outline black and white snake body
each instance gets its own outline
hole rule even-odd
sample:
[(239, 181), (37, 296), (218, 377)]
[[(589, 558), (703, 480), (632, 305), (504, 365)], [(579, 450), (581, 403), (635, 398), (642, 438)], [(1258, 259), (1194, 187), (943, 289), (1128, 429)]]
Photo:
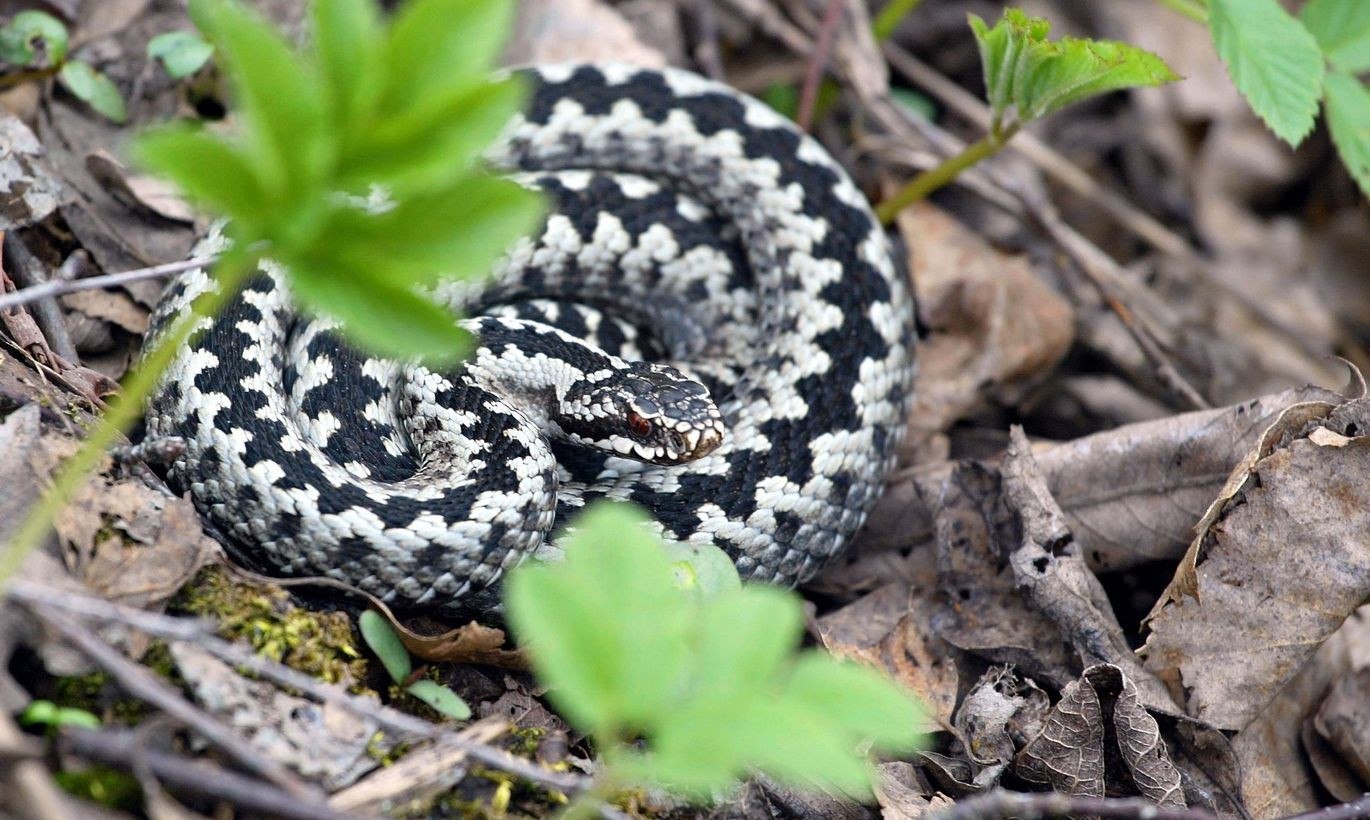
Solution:
[[(527, 113), (510, 124), (488, 159), (548, 193), (553, 210), (540, 237), (516, 244), (486, 284), (440, 286), (439, 295), (468, 314), (481, 341), (469, 364), (450, 374), (368, 357), (344, 345), (325, 322), (296, 317), (277, 271), (266, 268), (175, 363), (148, 407), (149, 436), (183, 438), (187, 449), (169, 473), (244, 559), (286, 575), (332, 576), (399, 605), (468, 613), (496, 606), (500, 573), (529, 554), (555, 552), (553, 531), (591, 498), (628, 499), (650, 510), (668, 538), (716, 544), (731, 554), (744, 578), (795, 585), (842, 550), (881, 492), (902, 427), (912, 374), (912, 307), (884, 234), (858, 189), (824, 149), (764, 104), (685, 71), (567, 64), (530, 70), (535, 89)], [(173, 284), (153, 320), (155, 334), (212, 283), (196, 270)]]

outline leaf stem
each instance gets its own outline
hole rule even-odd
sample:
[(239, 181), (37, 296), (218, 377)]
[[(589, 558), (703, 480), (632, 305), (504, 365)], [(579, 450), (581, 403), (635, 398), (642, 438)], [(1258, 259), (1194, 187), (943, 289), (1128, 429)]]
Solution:
[(881, 10), (871, 25), (876, 41), (885, 41), (893, 35), (904, 18), (921, 4), (922, 0), (890, 0)]
[(1015, 122), (1002, 129), (994, 128), (982, 138), (936, 166), (917, 175), (902, 188), (876, 208), (876, 214), (882, 224), (890, 224), (898, 213), (906, 207), (925, 198), (931, 193), (950, 182), (961, 172), (1002, 149), (1019, 128), (1019, 124)]
[(0, 75), (0, 91), (9, 89), (30, 81), (39, 80), (54, 76), (59, 72), (62, 64), (36, 69), (26, 69)]
[(1164, 6), (1200, 24), (1207, 25), (1208, 21), (1207, 9), (1200, 0), (1157, 0)]
[(194, 311), (179, 318), (127, 379), (120, 394), (110, 402), (109, 410), (89, 434), (78, 451), (59, 468), (51, 487), (38, 502), (29, 508), (22, 522), (7, 544), (0, 546), (0, 588), (4, 587), (28, 555), (42, 542), (57, 515), (69, 502), (99, 463), (107, 448), (142, 415), (144, 403), (175, 356), (191, 340), (198, 318), (217, 314), (237, 292), (256, 266), (257, 257), (251, 254), (227, 256), (228, 261), (216, 269), (218, 288), (207, 293), (196, 302)]

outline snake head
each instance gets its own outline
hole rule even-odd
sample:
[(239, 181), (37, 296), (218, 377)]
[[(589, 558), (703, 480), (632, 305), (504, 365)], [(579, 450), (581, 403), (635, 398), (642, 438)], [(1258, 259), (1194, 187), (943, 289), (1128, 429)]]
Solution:
[(709, 454), (721, 444), (725, 430), (721, 413), (703, 385), (670, 366), (644, 362), (630, 362), (625, 369), (567, 396), (557, 423), (570, 440), (623, 457), (661, 465), (675, 465), (695, 460)]

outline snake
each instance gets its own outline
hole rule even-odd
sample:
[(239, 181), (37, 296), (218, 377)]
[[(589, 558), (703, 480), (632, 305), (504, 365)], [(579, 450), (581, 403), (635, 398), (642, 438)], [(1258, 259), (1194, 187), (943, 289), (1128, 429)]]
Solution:
[[(888, 238), (859, 188), (825, 148), (772, 108), (729, 86), (682, 69), (582, 63), (526, 67), (529, 101), (482, 157), (489, 167), (543, 193), (549, 210), (540, 231), (513, 244), (484, 281), (442, 283), (431, 292), (476, 336), (475, 351), (464, 363), (444, 370), (372, 356), (349, 344), (334, 322), (296, 309), (284, 270), (268, 259), (218, 316), (199, 319), (198, 335), (178, 353), (146, 405), (146, 436), (182, 443), (166, 480), (191, 500), (233, 557), (282, 577), (321, 576), (354, 586), (399, 608), (457, 615), (498, 612), (500, 577), (527, 557), (557, 558), (568, 523), (591, 501), (611, 498), (645, 507), (663, 538), (724, 549), (744, 580), (794, 586), (810, 578), (842, 552), (870, 512), (894, 463), (912, 393), (915, 339), (912, 296)], [(153, 341), (216, 282), (199, 267), (169, 284), (151, 319)], [(224, 250), (224, 231), (214, 229), (193, 252), (198, 255)]]

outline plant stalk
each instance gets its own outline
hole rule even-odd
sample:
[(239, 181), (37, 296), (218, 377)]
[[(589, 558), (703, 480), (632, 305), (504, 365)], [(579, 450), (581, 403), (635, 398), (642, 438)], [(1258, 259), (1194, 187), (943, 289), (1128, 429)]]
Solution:
[(891, 197), (882, 202), (876, 209), (876, 214), (882, 224), (889, 225), (899, 212), (910, 205), (925, 198), (934, 191), (950, 182), (961, 172), (1002, 149), (1020, 127), (1016, 122), (1003, 129), (994, 128), (982, 138), (936, 166), (917, 175)]
[(879, 12), (872, 24), (872, 30), (877, 41), (884, 41), (890, 38), (904, 18), (921, 4), (922, 0), (890, 0)]
[(0, 547), (0, 590), (4, 587), (28, 555), (38, 546), (49, 531), (55, 518), (83, 485), (115, 439), (130, 428), (143, 412), (144, 403), (175, 356), (192, 338), (196, 321), (202, 317), (217, 314), (238, 291), (256, 266), (257, 256), (232, 257), (215, 271), (220, 287), (202, 296), (196, 303), (193, 311), (179, 318), (127, 379), (120, 394), (111, 401), (107, 412), (86, 438), (76, 453), (59, 467), (51, 487), (27, 512), (20, 526), (7, 543)]
[(1200, 0), (1158, 0), (1162, 5), (1200, 24), (1207, 25), (1208, 21), (1207, 9)]

